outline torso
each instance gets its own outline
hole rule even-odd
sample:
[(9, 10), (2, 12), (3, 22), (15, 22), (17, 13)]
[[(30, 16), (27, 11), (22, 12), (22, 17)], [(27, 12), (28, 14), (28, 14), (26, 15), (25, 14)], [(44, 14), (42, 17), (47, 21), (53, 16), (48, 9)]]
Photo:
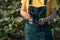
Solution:
[[(44, 0), (40, 1), (42, 0), (33, 0), (32, 2), (32, 6), (37, 7), (47, 6), (45, 5), (44, 4)], [(48, 2), (49, 0), (46, 1)]]
[(42, 0), (33, 0), (32, 5), (36, 7), (45, 6), (44, 4), (44, 0), (40, 1)]

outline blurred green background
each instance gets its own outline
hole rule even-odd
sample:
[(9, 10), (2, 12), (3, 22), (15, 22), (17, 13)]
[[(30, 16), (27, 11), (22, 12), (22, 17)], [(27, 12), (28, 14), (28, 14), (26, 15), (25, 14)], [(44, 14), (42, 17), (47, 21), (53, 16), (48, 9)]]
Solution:
[[(20, 10), (22, 3), (21, 5), (21, 0), (0, 0), (0, 40), (24, 40), (24, 25), (25, 21), (21, 15), (20, 14)], [(60, 0), (57, 0), (57, 5), (58, 3), (57, 10), (57, 14), (55, 15), (57, 15), (55, 19), (54, 19), (49, 22), (52, 28), (52, 32), (54, 32), (52, 38), (53, 36), (53, 40), (60, 40)]]

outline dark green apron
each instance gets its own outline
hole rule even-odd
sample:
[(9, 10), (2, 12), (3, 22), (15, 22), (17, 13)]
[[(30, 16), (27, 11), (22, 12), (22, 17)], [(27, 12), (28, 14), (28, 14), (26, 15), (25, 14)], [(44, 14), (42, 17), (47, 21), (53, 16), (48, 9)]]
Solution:
[[(37, 8), (33, 6), (29, 6), (28, 11), (31, 16), (32, 20), (33, 19), (32, 23), (28, 21), (26, 21), (25, 30), (24, 29), (25, 35), (25, 40), (52, 40), (52, 34), (50, 24), (49, 26), (48, 22), (46, 22), (42, 25), (41, 25), (37, 23), (40, 18), (45, 18), (46, 16), (46, 6), (40, 7), (37, 9)], [(44, 4), (46, 5), (47, 1), (48, 0), (44, 0)], [(30, 2), (32, 5), (32, 0), (30, 0), (29, 4)]]

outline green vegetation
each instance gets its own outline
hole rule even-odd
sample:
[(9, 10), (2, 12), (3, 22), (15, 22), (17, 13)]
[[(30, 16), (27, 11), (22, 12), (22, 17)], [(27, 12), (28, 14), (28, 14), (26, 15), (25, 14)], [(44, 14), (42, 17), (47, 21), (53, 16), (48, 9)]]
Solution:
[[(0, 40), (24, 40), (24, 31), (23, 33), (24, 29), (24, 24), (25, 20), (23, 18), (20, 14), (21, 2), (21, 0), (0, 0)], [(51, 25), (54, 31), (54, 39), (56, 39), (60, 38), (60, 24), (59, 26), (60, 22), (60, 2), (59, 4), (60, 0), (58, 0), (57, 3), (58, 4), (57, 9), (57, 17), (55, 19), (51, 20), (50, 26)]]

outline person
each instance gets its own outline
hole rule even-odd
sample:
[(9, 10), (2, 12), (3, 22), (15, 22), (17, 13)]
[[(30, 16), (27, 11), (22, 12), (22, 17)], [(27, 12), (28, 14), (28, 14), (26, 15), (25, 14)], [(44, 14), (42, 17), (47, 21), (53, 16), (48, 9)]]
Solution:
[(48, 23), (48, 21), (52, 20), (56, 15), (56, 9), (57, 5), (56, 0), (23, 0), (21, 1), (22, 5), (21, 10), (21, 14), (26, 21), (25, 23), (25, 27), (24, 31), (25, 35), (25, 40), (52, 40), (52, 34), (51, 27)]

